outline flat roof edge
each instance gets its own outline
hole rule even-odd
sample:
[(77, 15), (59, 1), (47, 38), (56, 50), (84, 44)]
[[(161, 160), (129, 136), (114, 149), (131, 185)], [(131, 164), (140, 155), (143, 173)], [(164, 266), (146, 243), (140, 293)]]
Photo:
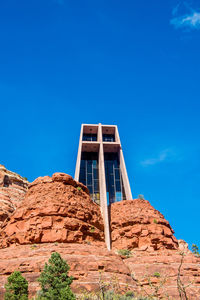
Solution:
[[(104, 127), (117, 127), (117, 125), (110, 125), (102, 124), (100, 123), (101, 126)], [(86, 124), (82, 124), (82, 126), (99, 126), (99, 124)]]

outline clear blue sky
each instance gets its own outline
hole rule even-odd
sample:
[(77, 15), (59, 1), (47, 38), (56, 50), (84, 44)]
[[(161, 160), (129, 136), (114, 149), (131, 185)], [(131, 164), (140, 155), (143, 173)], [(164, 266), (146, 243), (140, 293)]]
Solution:
[(200, 246), (199, 226), (200, 212), (200, 141), (199, 137), (200, 125), (200, 1), (159, 1), (79, 0), (36, 0), (32, 1), (7, 0), (0, 3), (0, 113), (1, 132), (0, 163), (32, 181), (39, 176), (50, 175), (57, 171), (65, 172), (74, 175), (75, 164), (81, 123), (118, 124), (133, 195), (143, 194), (155, 208), (161, 211), (170, 222), (177, 238), (182, 238), (190, 244), (195, 243)]

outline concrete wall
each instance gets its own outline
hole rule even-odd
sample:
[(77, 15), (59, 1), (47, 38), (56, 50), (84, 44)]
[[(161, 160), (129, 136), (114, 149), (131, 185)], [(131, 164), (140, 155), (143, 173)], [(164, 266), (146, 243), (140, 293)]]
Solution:
[[(104, 156), (104, 152), (117, 152), (119, 156), (120, 163), (120, 167), (123, 181), (126, 199), (132, 199), (132, 196), (129, 182), (124, 159), (119, 136), (118, 129), (116, 125), (102, 125), (100, 122), (98, 125), (94, 124), (82, 124), (81, 129), (77, 159), (76, 165), (75, 176), (75, 180), (79, 180), (81, 156), (82, 151), (86, 151), (90, 152), (91, 151), (98, 152), (99, 164), (99, 179), (100, 201), (100, 207), (104, 222), (104, 228), (106, 245), (109, 250), (111, 249), (110, 228), (110, 223), (108, 211), (107, 201), (106, 184), (105, 171)], [(82, 141), (83, 133), (90, 133), (94, 132), (97, 133), (97, 141), (93, 142), (94, 141)], [(115, 134), (115, 142), (103, 142), (102, 136), (102, 132)]]

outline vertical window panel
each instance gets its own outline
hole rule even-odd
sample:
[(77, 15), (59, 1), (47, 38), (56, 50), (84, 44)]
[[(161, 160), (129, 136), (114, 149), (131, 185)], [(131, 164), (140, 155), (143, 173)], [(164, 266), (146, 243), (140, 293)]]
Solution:
[(86, 185), (87, 185), (88, 189), (89, 189), (92, 200), (98, 204), (100, 204), (99, 186), (98, 177), (98, 154), (93, 152), (82, 152), (80, 168), (79, 181)]
[(112, 204), (112, 203), (120, 201), (124, 199), (125, 199), (122, 176), (121, 175), (120, 165), (118, 155), (117, 153), (104, 153), (105, 165), (106, 185), (108, 201), (108, 205)]

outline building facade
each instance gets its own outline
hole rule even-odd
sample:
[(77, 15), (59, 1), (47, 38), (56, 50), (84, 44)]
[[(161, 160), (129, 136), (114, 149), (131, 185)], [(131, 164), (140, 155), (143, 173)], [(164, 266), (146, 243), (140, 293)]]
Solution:
[(127, 173), (123, 154), (119, 136), (117, 125), (87, 124), (82, 124), (81, 129), (78, 151), (75, 174), (75, 179), (87, 186), (90, 192), (91, 199), (100, 206), (104, 222), (106, 244), (109, 250), (111, 246), (110, 241), (109, 220), (108, 207), (113, 203), (123, 200), (132, 199), (131, 191)]

